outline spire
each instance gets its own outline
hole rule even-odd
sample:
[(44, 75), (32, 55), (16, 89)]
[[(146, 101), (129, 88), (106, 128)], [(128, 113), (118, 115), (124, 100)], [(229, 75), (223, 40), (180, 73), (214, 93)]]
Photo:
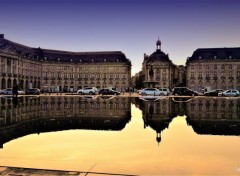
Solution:
[(157, 132), (157, 134), (156, 141), (158, 142), (158, 146), (161, 141), (161, 133)]
[(156, 43), (157, 47), (157, 50), (161, 50), (161, 42), (158, 36), (158, 39)]

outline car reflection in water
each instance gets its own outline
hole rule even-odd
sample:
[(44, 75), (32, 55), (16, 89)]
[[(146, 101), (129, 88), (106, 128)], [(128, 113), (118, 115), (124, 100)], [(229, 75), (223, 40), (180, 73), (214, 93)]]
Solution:
[(4, 98), (0, 98), (0, 147), (3, 147), (3, 144), (11, 140), (30, 134), (64, 130), (77, 129), (100, 130), (110, 130), (119, 131), (123, 129), (130, 120), (131, 118), (130, 105), (131, 107), (130, 99), (118, 97), (113, 98), (107, 101), (99, 98), (92, 99), (81, 97), (53, 96), (49, 97), (20, 97), (16, 100), (11, 98), (8, 99)]

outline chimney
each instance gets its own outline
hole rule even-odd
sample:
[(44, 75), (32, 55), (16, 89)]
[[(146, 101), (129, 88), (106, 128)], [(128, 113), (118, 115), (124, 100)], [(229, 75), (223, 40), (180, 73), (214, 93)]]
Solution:
[(0, 34), (0, 38), (4, 38), (4, 34)]

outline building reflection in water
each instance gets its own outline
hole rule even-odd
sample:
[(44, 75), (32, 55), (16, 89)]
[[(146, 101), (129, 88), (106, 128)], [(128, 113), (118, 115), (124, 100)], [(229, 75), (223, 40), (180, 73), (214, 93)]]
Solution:
[(135, 99), (134, 102), (142, 111), (142, 115), (144, 123), (144, 128), (149, 127), (156, 131), (156, 139), (158, 143), (161, 141), (161, 132), (167, 128), (174, 117), (186, 115), (186, 118), (188, 125), (191, 125), (194, 131), (199, 134), (225, 135), (240, 135), (240, 99), (234, 98), (230, 99), (226, 98), (207, 98), (200, 97), (191, 99), (177, 98), (178, 99), (170, 98), (164, 98), (157, 101), (144, 101)]
[(141, 110), (142, 110), (142, 116), (144, 124), (144, 128), (149, 127), (156, 131), (156, 140), (158, 143), (158, 145), (161, 141), (161, 132), (166, 128), (168, 128), (169, 124), (175, 116), (174, 114), (175, 112), (173, 109), (173, 104), (170, 98), (164, 98), (162, 99), (157, 100), (159, 101), (146, 101), (140, 100), (136, 101), (136, 102)]
[(191, 125), (194, 131), (199, 134), (223, 135), (240, 135), (240, 99), (238, 98), (229, 99), (227, 98), (196, 98), (188, 103), (188, 106), (186, 114), (188, 124)]
[(64, 130), (75, 129), (102, 130), (122, 130), (131, 119), (131, 103), (135, 104), (142, 112), (143, 126), (145, 128), (149, 127), (156, 131), (156, 142), (161, 143), (161, 134), (169, 125), (174, 117), (186, 115), (187, 125), (191, 125), (194, 131), (199, 134), (226, 135), (240, 135), (240, 98), (206, 98), (201, 97), (190, 99), (182, 99), (163, 98), (156, 101), (144, 101), (137, 98), (117, 97), (108, 99), (104, 98), (87, 99), (82, 97), (59, 96), (39, 97), (30, 97), (26, 96), (15, 99), (5, 97), (0, 99), (0, 146), (9, 141), (29, 134)]
[(0, 148), (5, 143), (16, 138), (24, 136), (29, 134), (64, 130), (75, 129), (104, 130), (122, 130), (131, 119), (131, 114), (130, 110), (131, 104), (130, 99), (117, 97), (110, 99), (102, 99), (99, 97), (95, 99), (88, 99), (81, 97), (54, 96), (44, 97), (24, 97), (19, 97), (18, 99), (6, 98), (0, 98)]

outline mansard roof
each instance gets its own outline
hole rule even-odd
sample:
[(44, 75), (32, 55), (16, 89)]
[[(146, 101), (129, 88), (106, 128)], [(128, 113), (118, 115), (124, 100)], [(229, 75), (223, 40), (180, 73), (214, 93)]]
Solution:
[(204, 61), (211, 60), (240, 60), (240, 47), (235, 47), (237, 48), (206, 48), (198, 49), (194, 51), (192, 56), (187, 59), (187, 63), (202, 60), (206, 60)]
[(113, 51), (91, 52), (75, 52), (65, 51), (46, 49), (38, 48), (34, 48), (19, 44), (8, 40), (3, 37), (0, 37), (0, 52), (23, 57), (32, 58), (37, 59), (35, 60), (50, 61), (58, 62), (56, 61), (65, 62), (74, 62), (81, 63), (102, 62), (125, 62), (131, 65), (131, 61), (130, 60), (126, 58), (125, 54), (120, 51)]
[(149, 56), (148, 61), (149, 62), (154, 62), (158, 61), (167, 62), (171, 62), (167, 54), (166, 54), (159, 49), (156, 50), (156, 51)]

